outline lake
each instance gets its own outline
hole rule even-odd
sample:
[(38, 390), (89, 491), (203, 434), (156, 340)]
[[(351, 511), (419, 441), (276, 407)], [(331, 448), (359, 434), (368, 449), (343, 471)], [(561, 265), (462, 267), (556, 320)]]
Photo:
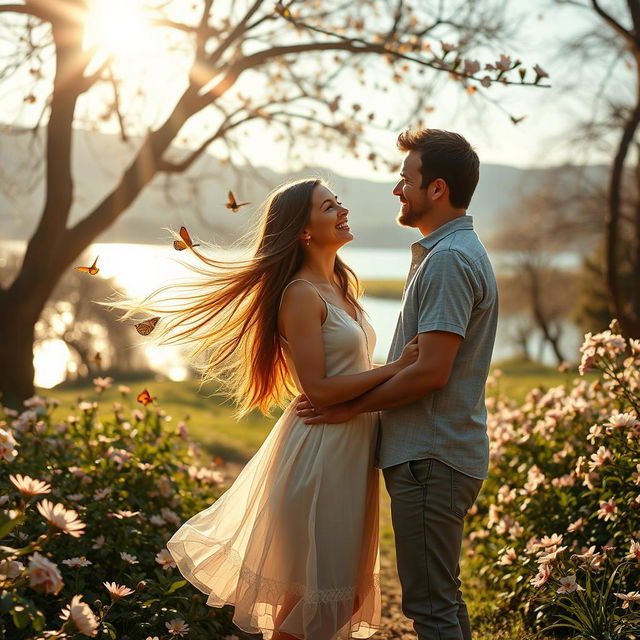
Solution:
[[(86, 252), (92, 261), (95, 256), (99, 256), (100, 277), (111, 278), (132, 297), (142, 297), (163, 284), (191, 273), (177, 260), (194, 260), (193, 256), (186, 253), (177, 254), (169, 244), (165, 245), (110, 243), (95, 243)], [(361, 279), (405, 279), (410, 263), (410, 249), (376, 249), (347, 246), (340, 251), (340, 256), (354, 269)], [(385, 361), (395, 327), (400, 305), (399, 301), (373, 298), (365, 296), (362, 302), (377, 333), (377, 341), (373, 357), (378, 361)], [(68, 352), (63, 344), (46, 344), (35, 353), (36, 381), (37, 386), (50, 387), (58, 383), (66, 367), (65, 356)], [(176, 347), (142, 346), (144, 352), (154, 370), (168, 374), (173, 379), (184, 379), (188, 372), (183, 359)], [(517, 319), (510, 317), (500, 317), (493, 357), (495, 362), (514, 356), (514, 347), (509, 337)], [(577, 349), (581, 341), (581, 336), (574, 326), (568, 326), (564, 342), (565, 353), (572, 357), (577, 357)], [(549, 348), (538, 350), (538, 336), (532, 335), (530, 339), (532, 348), (531, 352), (549, 364), (555, 363)], [(0, 252), (12, 251), (24, 252), (25, 242), (6, 241), (0, 243)], [(500, 265), (504, 256), (492, 256), (493, 265)], [(240, 252), (224, 252), (229, 256), (238, 256)]]

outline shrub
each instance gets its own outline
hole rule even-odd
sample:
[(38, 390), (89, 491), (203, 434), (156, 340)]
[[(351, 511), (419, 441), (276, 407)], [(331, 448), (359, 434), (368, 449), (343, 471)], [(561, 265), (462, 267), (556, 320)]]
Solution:
[(579, 378), (571, 385), (530, 391), (523, 406), (498, 397), (489, 397), (489, 428), (491, 443), (491, 474), (470, 520), (471, 557), (485, 579), (499, 591), (503, 606), (520, 611), (533, 627), (576, 637), (598, 640), (636, 637), (640, 630), (640, 616), (638, 612), (640, 568), (640, 378), (640, 340), (623, 340), (614, 321), (607, 332), (585, 336), (580, 373), (593, 369), (600, 371), (600, 379), (591, 383)]
[[(194, 463), (201, 454), (189, 441), (185, 423), (171, 429), (169, 416), (155, 404), (126, 410), (121, 402), (114, 403), (112, 419), (98, 421), (98, 401), (79, 401), (72, 414), (63, 419), (58, 401), (36, 396), (26, 401), (23, 413), (0, 407), (0, 510), (0, 586), (0, 636), (15, 639), (73, 637), (77, 635), (104, 638), (190, 637), (217, 638), (232, 630), (229, 611), (207, 607), (206, 597), (182, 580), (164, 544), (179, 524), (194, 513), (207, 507), (219, 492), (222, 475), (219, 469)], [(95, 379), (97, 393), (111, 385), (111, 379)], [(124, 403), (129, 395), (129, 388), (120, 387)]]

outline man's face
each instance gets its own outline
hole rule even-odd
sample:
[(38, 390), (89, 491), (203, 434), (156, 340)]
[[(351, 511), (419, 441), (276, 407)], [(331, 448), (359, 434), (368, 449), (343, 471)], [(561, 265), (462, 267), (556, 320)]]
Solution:
[(392, 193), (400, 199), (401, 207), (397, 220), (402, 226), (416, 227), (419, 221), (432, 208), (432, 203), (427, 194), (427, 189), (422, 189), (421, 158), (418, 151), (411, 151), (405, 156), (400, 173), (401, 178), (394, 188)]

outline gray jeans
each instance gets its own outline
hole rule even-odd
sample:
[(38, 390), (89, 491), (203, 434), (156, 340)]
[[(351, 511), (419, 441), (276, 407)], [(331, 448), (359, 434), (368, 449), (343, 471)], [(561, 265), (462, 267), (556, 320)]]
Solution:
[(457, 471), (437, 460), (429, 458), (407, 462), (384, 469), (385, 483), (391, 498), (392, 519), (395, 537), (398, 572), (402, 588), (402, 608), (405, 615), (412, 620), (419, 640), (471, 640), (471, 627), (467, 610), (460, 588), (459, 563), (465, 515), (475, 501), (483, 482)]

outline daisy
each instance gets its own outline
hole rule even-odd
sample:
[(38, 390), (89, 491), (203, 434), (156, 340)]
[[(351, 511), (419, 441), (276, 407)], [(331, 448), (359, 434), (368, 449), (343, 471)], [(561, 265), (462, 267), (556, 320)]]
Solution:
[(120, 552), (120, 557), (125, 561), (130, 564), (137, 564), (138, 562), (137, 557), (129, 554), (125, 552)]
[(38, 511), (52, 526), (60, 529), (73, 537), (78, 537), (84, 533), (83, 529), (85, 528), (86, 524), (82, 522), (77, 518), (78, 514), (73, 510), (68, 510), (60, 503), (54, 505), (51, 501), (44, 499), (37, 506)]
[(51, 487), (48, 483), (23, 475), (17, 474), (8, 476), (10, 480), (22, 495), (31, 496), (49, 493), (51, 492)]
[(155, 557), (155, 561), (163, 567), (163, 570), (167, 570), (171, 568), (178, 568), (174, 560), (169, 551), (165, 548), (160, 551)]
[(82, 601), (82, 595), (74, 595), (70, 604), (65, 607), (60, 614), (60, 618), (68, 623), (73, 630), (90, 637), (95, 637), (99, 626), (99, 622), (88, 605)]
[(134, 512), (127, 510), (117, 510), (116, 512), (109, 514), (118, 519), (122, 519), (134, 517), (140, 514), (142, 512), (138, 511)]
[(177, 618), (165, 623), (165, 627), (166, 626), (170, 634), (182, 636), (187, 634), (189, 630), (188, 624), (184, 620)]
[(122, 597), (125, 597), (133, 593), (135, 591), (123, 585), (118, 585), (114, 582), (103, 582), (113, 600), (117, 600)]
[(95, 501), (101, 500), (108, 496), (112, 493), (112, 489), (110, 488), (102, 488), (104, 489), (99, 489), (95, 491), (93, 497)]
[(70, 567), (76, 568), (77, 567), (85, 567), (94, 564), (83, 556), (80, 557), (75, 557), (68, 559), (63, 560), (62, 563)]
[(569, 532), (574, 532), (581, 531), (583, 527), (583, 518), (581, 517), (572, 523), (568, 525), (567, 530)]

